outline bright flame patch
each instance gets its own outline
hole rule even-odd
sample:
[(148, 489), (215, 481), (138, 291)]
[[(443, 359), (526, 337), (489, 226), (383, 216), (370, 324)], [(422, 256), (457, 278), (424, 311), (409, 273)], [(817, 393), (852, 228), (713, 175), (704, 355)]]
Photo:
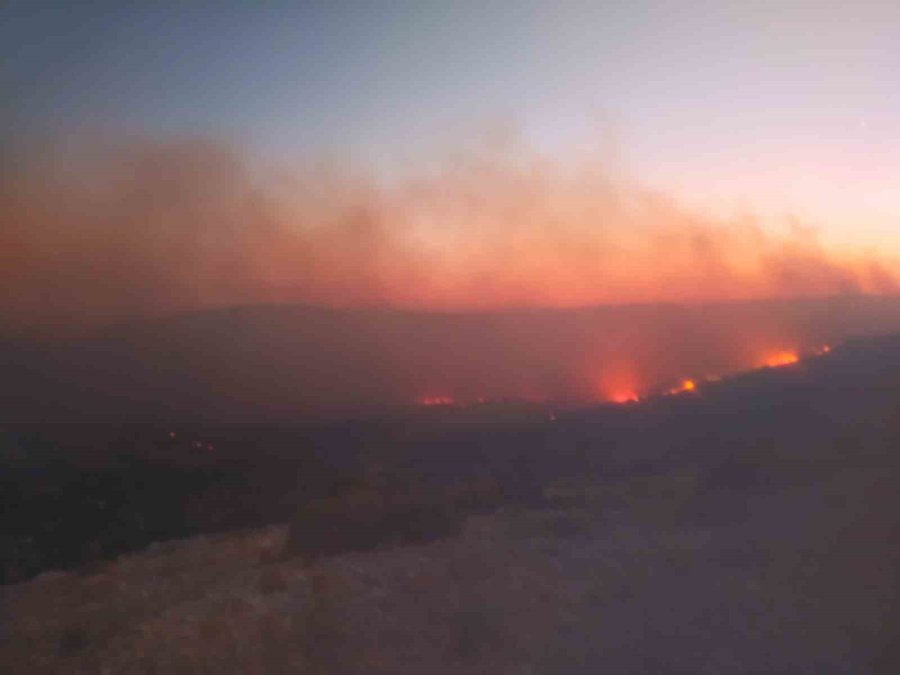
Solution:
[(684, 379), (678, 386), (670, 389), (665, 393), (668, 395), (676, 395), (688, 392), (692, 392), (696, 390), (696, 384), (694, 380), (688, 379)]
[(776, 368), (797, 363), (800, 359), (798, 354), (794, 351), (782, 351), (766, 356), (760, 367)]

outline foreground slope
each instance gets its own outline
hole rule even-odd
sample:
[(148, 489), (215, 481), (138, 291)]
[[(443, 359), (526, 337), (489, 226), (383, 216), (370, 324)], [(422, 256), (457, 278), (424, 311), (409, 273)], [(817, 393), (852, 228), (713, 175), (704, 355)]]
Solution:
[(62, 672), (597, 673), (895, 673), (900, 617), (900, 414), (900, 337), (852, 341), (819, 358), (699, 387), (698, 391), (639, 404), (568, 412), (525, 435), (462, 436), (462, 445), (411, 446), (410, 451), (434, 451), (423, 463), (446, 461), (475, 440), (505, 444), (520, 437), (529, 447), (510, 462), (517, 469), (527, 462), (542, 479), (543, 503), (504, 503), (495, 512), (466, 516), (461, 529), (416, 546), (386, 540), (377, 548), (322, 557), (313, 564), (283, 554), (287, 528), (280, 526), (173, 541), (73, 572), (48, 574), (3, 588), (0, 668), (10, 672)]
[(331, 672), (434, 673), (501, 672), (889, 673), (895, 663), (898, 610), (896, 557), (900, 522), (895, 470), (866, 467), (836, 472), (827, 468), (812, 473), (806, 482), (773, 489), (758, 486), (742, 491), (742, 513), (719, 514), (717, 518), (691, 517), (697, 499), (716, 509), (701, 472), (692, 468), (556, 487), (552, 506), (539, 509), (510, 508), (470, 519), (461, 534), (422, 546), (390, 548), (331, 557), (306, 568), (298, 559), (278, 559), (284, 528), (173, 542), (84, 574), (49, 574), (4, 590), (4, 641), (0, 660), (10, 672)]

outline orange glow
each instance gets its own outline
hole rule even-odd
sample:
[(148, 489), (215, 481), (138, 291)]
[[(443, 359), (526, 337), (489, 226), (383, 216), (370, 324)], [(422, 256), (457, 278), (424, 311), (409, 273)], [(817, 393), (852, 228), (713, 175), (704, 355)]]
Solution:
[[(577, 394), (556, 399), (551, 395), (539, 395), (533, 387), (526, 387), (502, 397), (494, 398), (480, 395), (471, 399), (458, 400), (452, 396), (442, 395), (423, 396), (417, 399), (417, 404), (425, 406), (450, 406), (465, 407), (497, 401), (513, 401), (539, 403), (549, 403), (561, 400), (567, 403), (586, 403), (591, 402), (624, 405), (640, 402), (648, 397), (699, 394), (703, 386), (718, 382), (737, 373), (754, 368), (778, 368), (798, 363), (805, 356), (819, 356), (830, 353), (830, 345), (824, 344), (818, 347), (806, 347), (802, 349), (778, 349), (757, 352), (758, 357), (747, 365), (722, 369), (722, 374), (711, 373), (675, 380), (676, 384), (672, 386), (643, 375), (635, 363), (622, 360), (612, 359), (605, 363), (605, 369), (596, 375), (592, 386), (580, 390)], [(549, 419), (555, 419), (555, 415), (551, 413)]]
[(775, 368), (793, 364), (799, 361), (799, 355), (794, 351), (782, 351), (765, 356), (761, 364), (761, 367)]
[[(622, 176), (592, 155), (576, 153), (556, 161), (527, 146), (497, 153), (493, 142), (484, 148), (468, 145), (426, 163), (435, 170), (403, 172), (389, 180), (373, 169), (302, 162), (297, 167), (267, 167), (234, 151), (230, 143), (180, 143), (164, 138), (131, 143), (127, 138), (99, 144), (117, 151), (95, 153), (93, 142), (80, 151), (69, 143), (14, 155), (8, 163), (13, 191), (0, 192), (0, 287), (17, 289), (0, 297), (0, 322), (51, 329), (125, 317), (252, 304), (310, 304), (334, 307), (386, 307), (434, 311), (540, 307), (581, 307), (590, 305), (831, 296), (848, 291), (885, 294), (900, 288), (892, 262), (847, 249), (830, 250), (804, 228), (763, 228), (743, 217), (727, 218), (679, 203), (677, 199)], [(157, 227), (160, 204), (166, 205), (166, 227)], [(59, 296), (60, 279), (66, 279), (66, 294)]]
[(675, 395), (687, 392), (692, 392), (696, 390), (696, 384), (693, 380), (689, 379), (684, 379), (678, 386), (670, 389), (666, 393), (669, 395)]
[(639, 402), (640, 398), (635, 392), (619, 392), (614, 394), (607, 400), (612, 403), (621, 404)]
[(593, 388), (595, 398), (600, 401), (619, 404), (632, 403), (640, 400), (641, 378), (633, 363), (624, 360), (610, 359)]

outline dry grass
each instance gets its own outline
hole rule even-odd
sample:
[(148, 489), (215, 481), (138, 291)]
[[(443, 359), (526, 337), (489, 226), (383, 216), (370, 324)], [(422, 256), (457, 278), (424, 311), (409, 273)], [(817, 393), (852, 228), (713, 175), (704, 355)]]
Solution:
[[(523, 566), (522, 554), (510, 549), (511, 520), (522, 515), (475, 517), (459, 536), (421, 546), (401, 547), (332, 557), (307, 567), (297, 558), (272, 562), (271, 550), (284, 538), (284, 527), (217, 538), (199, 537), (119, 559), (95, 575), (49, 574), (4, 590), (4, 606), (8, 622), (0, 667), (6, 672), (52, 673), (77, 672), (154, 673), (184, 672), (251, 673), (293, 672), (328, 673), (353, 672), (510, 672), (502, 665), (534, 657), (518, 643), (516, 624), (532, 618), (554, 593), (554, 570), (540, 564)], [(535, 625), (530, 639), (538, 639), (545, 629)], [(541, 588), (539, 595), (521, 592)]]
[[(894, 519), (870, 520), (868, 531), (856, 527), (881, 477), (869, 474), (756, 498), (758, 521), (715, 529), (677, 520), (678, 507), (696, 497), (696, 479), (691, 473), (677, 472), (602, 485), (558, 485), (547, 509), (505, 508), (493, 514), (470, 518), (459, 534), (422, 545), (388, 547), (321, 558), (313, 565), (275, 555), (285, 538), (284, 527), (211, 538), (193, 538), (121, 558), (92, 576), (53, 573), (3, 590), (4, 632), (0, 671), (15, 673), (424, 673), (740, 672), (874, 672), (865, 659), (885, 642), (877, 629), (891, 607), (884, 593), (897, 591), (890, 560), (874, 558), (866, 552), (882, 550)], [(865, 570), (866, 583), (843, 576), (848, 567)], [(825, 497), (839, 492), (845, 497), (836, 508)], [(766, 509), (784, 515), (782, 532)]]

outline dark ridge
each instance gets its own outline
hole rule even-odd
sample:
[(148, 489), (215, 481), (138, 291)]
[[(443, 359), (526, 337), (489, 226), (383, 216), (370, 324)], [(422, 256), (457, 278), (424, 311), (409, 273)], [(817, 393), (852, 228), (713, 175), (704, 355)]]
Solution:
[(378, 417), (403, 410), (421, 397), (450, 395), (460, 401), (524, 399), (532, 389), (545, 399), (568, 405), (596, 396), (596, 373), (625, 358), (646, 369), (649, 389), (691, 373), (725, 373), (736, 368), (741, 350), (757, 341), (804, 345), (833, 344), (853, 336), (900, 330), (900, 298), (855, 296), (809, 300), (782, 300), (696, 305), (633, 305), (561, 310), (513, 310), (489, 313), (433, 313), (392, 310), (344, 310), (299, 306), (258, 306), (230, 308), (116, 325), (83, 338), (40, 343), (0, 342), (0, 422), (136, 422), (165, 425), (172, 421), (220, 424), (230, 422), (284, 424), (359, 416)]
[(334, 485), (350, 482), (360, 490), (411, 506), (384, 510), (372, 542), (322, 541), (323, 550), (375, 545), (407, 529), (411, 540), (452, 530), (466, 514), (504, 504), (540, 502), (544, 488), (563, 477), (591, 477), (599, 481), (681, 467), (699, 467), (707, 487), (690, 508), (729, 519), (746, 492), (811, 479), (857, 466), (876, 466), (888, 476), (897, 473), (900, 432), (900, 335), (854, 339), (824, 355), (785, 367), (760, 370), (699, 387), (698, 392), (651, 399), (641, 404), (551, 411), (533, 405), (510, 415), (509, 408), (490, 409), (473, 418), (467, 409), (409, 410), (378, 418), (299, 424), (184, 423), (154, 424), (4, 424), (0, 429), (2, 468), (2, 577), (5, 582), (24, 579), (46, 569), (79, 567), (169, 538), (289, 521), (326, 498)]

